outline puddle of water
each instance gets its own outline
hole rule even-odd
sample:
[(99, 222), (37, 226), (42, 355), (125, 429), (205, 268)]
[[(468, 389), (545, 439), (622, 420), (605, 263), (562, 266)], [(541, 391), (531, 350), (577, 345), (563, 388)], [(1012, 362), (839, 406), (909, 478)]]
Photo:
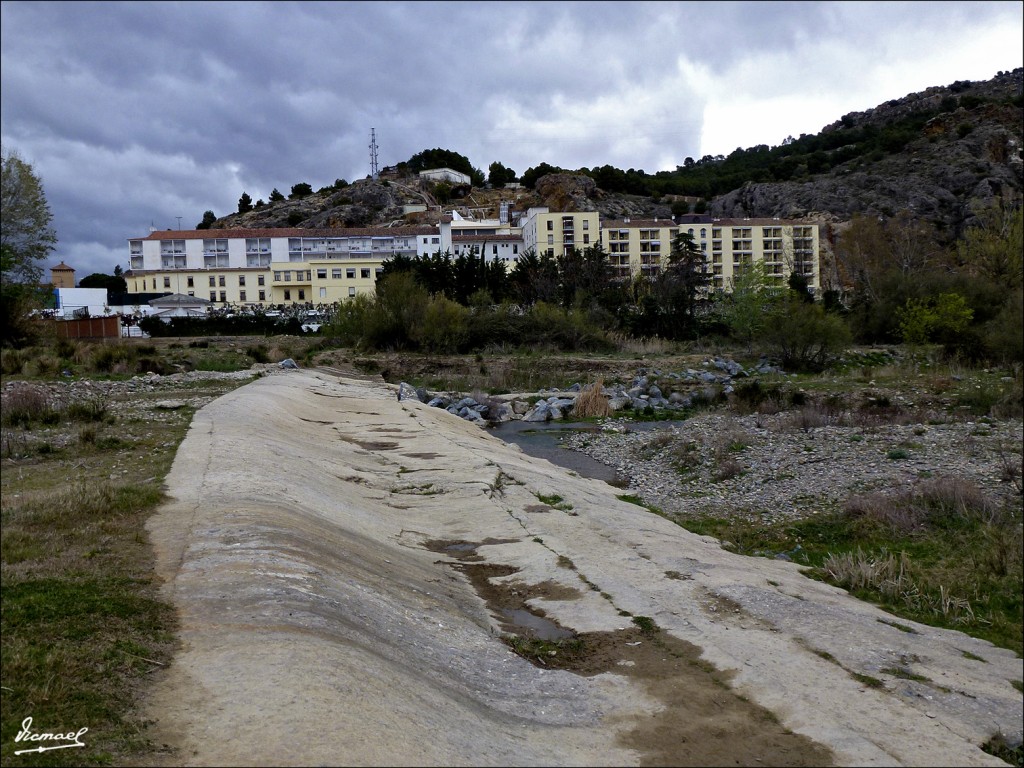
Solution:
[(455, 551), (459, 552), (464, 551), (474, 551), (479, 545), (475, 543), (467, 542), (463, 542), (461, 543), (455, 543), (444, 546), (444, 551)]
[(491, 429), (491, 433), (507, 442), (517, 445), (528, 455), (545, 459), (554, 464), (574, 471), (581, 476), (604, 481), (610, 484), (623, 486), (628, 484), (628, 479), (620, 476), (616, 470), (582, 453), (562, 447), (562, 437), (573, 429), (594, 432), (598, 430), (593, 425), (581, 423), (558, 424), (512, 421), (497, 426)]
[(573, 632), (562, 628), (553, 622), (524, 609), (504, 609), (500, 612), (506, 623), (516, 630), (527, 629), (532, 636), (540, 640), (551, 641), (571, 638), (575, 636)]

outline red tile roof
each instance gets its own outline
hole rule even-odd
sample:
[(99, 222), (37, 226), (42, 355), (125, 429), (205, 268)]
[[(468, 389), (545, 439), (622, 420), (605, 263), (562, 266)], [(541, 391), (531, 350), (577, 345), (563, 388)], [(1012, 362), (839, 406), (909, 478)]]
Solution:
[(212, 239), (237, 238), (303, 237), (308, 238), (337, 237), (404, 237), (426, 235), (439, 235), (439, 228), (431, 226), (413, 226), (407, 227), (373, 228), (286, 228), (183, 230), (160, 230), (153, 232), (142, 238), (128, 238), (132, 240)]

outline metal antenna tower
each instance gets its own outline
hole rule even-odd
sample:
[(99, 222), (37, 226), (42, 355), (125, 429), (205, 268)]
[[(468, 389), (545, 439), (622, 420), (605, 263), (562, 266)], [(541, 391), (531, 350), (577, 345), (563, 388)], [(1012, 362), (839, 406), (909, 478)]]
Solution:
[(371, 127), (371, 133), (369, 149), (370, 151), (371, 178), (376, 181), (379, 175), (378, 168), (378, 158), (377, 154), (378, 148), (375, 137), (375, 129)]

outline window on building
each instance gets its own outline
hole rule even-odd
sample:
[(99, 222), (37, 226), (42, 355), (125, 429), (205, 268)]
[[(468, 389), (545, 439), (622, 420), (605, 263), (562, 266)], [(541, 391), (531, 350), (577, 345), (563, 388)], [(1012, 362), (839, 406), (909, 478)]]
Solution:
[(319, 290), (319, 297), (322, 299), (326, 299), (327, 295), (327, 291), (326, 287), (320, 287)]
[(589, 234), (584, 234), (583, 237), (583, 243), (585, 244), (589, 244)]
[(163, 279), (163, 284), (164, 288), (170, 288), (170, 278), (165, 276)]
[(517, 244), (513, 244), (513, 254), (518, 254), (518, 246)]
[(282, 273), (278, 271), (274, 271), (274, 280), (279, 282), (282, 278)]
[(350, 286), (348, 290), (348, 293), (349, 297), (354, 297), (356, 294), (356, 289), (354, 286)]
[(224, 287), (226, 285), (226, 281), (225, 276), (221, 275), (219, 276), (218, 277), (218, 284), (220, 287)]
[(240, 287), (242, 287), (246, 285), (246, 276), (244, 275), (239, 275), (238, 279), (238, 283)]
[(216, 301), (216, 291), (210, 291), (209, 293), (211, 303)]
[(331, 272), (331, 278), (337, 280), (342, 278), (342, 268), (334, 268)]
[(440, 237), (434, 237), (430, 240), (432, 244), (439, 245), (440, 241)]
[(225, 291), (220, 291), (220, 302), (225, 304), (227, 300)]
[(264, 286), (265, 284), (265, 276), (263, 275), (259, 275), (258, 278), (258, 286)]
[(585, 230), (585, 231), (589, 229), (589, 220), (584, 219), (582, 222), (582, 229)]
[(493, 255), (497, 255), (498, 251), (498, 247), (496, 244), (492, 246), (492, 253)]
[(245, 302), (247, 299), (246, 295), (246, 291), (243, 290), (239, 292), (239, 297), (240, 301)]
[(194, 291), (188, 291), (188, 296), (195, 296)]
[(546, 223), (546, 227), (547, 231), (553, 231), (553, 221), (549, 219)]
[(317, 279), (323, 279), (323, 280), (327, 279), (327, 269), (325, 268), (322, 269), (318, 268), (317, 271)]
[(552, 245), (554, 241), (554, 239), (553, 234), (549, 234), (547, 237), (547, 243), (548, 245)]
[(355, 269), (353, 268), (347, 268), (346, 271), (346, 278), (349, 279), (354, 279), (355, 277)]
[(363, 279), (370, 279), (371, 276), (371, 272), (370, 268), (362, 268), (360, 271), (360, 277)]
[(194, 287), (194, 280), (193, 276), (188, 276), (187, 279), (187, 287), (192, 288)]
[(264, 302), (266, 299), (265, 291), (261, 290), (258, 293), (259, 301)]
[(301, 290), (298, 290), (298, 300), (300, 301), (304, 301), (305, 299), (305, 293), (303, 289), (299, 289)]
[(228, 266), (228, 241), (225, 237), (218, 239), (203, 239), (203, 250), (204, 266), (209, 267), (224, 267)]
[(209, 283), (210, 287), (215, 287), (216, 285), (216, 280), (215, 276), (211, 275), (210, 277), (209, 275)]
[(284, 300), (286, 301), (290, 301), (291, 299), (291, 294), (290, 290), (286, 289), (285, 289), (283, 293), (284, 295)]

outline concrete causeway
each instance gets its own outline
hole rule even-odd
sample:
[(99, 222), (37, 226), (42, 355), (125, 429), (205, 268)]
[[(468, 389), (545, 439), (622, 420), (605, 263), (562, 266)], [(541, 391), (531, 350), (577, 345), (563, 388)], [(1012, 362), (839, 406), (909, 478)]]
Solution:
[[(670, 764), (1005, 765), (978, 747), (998, 731), (1019, 743), (1022, 727), (1021, 658), (964, 634), (899, 619), (805, 575), (793, 563), (735, 555), (616, 495), (623, 491), (536, 459), (444, 410), (397, 398), (394, 386), (315, 370), (276, 371), (220, 398), (198, 411), (166, 482), (171, 499), (148, 524), (166, 593), (181, 614), (181, 648), (146, 704), (159, 741), (172, 746), (167, 765), (607, 765)], [(535, 664), (514, 653), (500, 637), (515, 628), (498, 608), (498, 594), (602, 649), (602, 660), (562, 669), (547, 650)], [(661, 631), (640, 632), (647, 619)]]

